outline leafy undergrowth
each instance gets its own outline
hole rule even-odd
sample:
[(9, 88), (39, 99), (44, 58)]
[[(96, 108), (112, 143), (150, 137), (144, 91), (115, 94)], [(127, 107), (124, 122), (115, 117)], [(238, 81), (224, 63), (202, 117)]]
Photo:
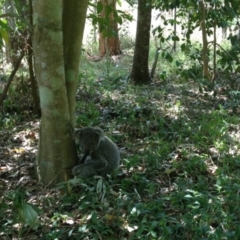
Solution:
[(80, 127), (92, 125), (101, 127), (112, 140), (116, 142), (121, 152), (122, 164), (122, 173), (115, 178), (102, 179), (97, 177), (86, 180), (72, 179), (53, 188), (49, 188), (38, 183), (34, 176), (34, 160), (36, 156), (39, 121), (22, 116), (20, 121), (18, 116), (2, 117), (1, 125), (9, 127), (1, 131), (0, 200), (0, 239), (7, 239), (203, 239), (240, 239), (240, 203), (239, 199), (240, 179), (240, 161), (239, 144), (240, 134), (239, 119), (228, 105), (229, 99), (220, 92), (215, 96), (207, 92), (201, 93), (195, 83), (177, 83), (174, 79), (164, 83), (156, 79), (155, 84), (151, 86), (136, 87), (129, 84), (127, 74), (130, 62), (125, 58), (126, 68), (117, 69), (122, 59), (112, 59), (93, 63), (84, 61), (81, 76), (77, 97), (76, 126)]

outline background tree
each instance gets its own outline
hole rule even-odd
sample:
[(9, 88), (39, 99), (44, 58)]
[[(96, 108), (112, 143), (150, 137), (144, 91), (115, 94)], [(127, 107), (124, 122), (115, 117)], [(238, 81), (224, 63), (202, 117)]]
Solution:
[(88, 2), (87, 0), (74, 0), (70, 1), (64, 0), (63, 1), (55, 0), (50, 1), (44, 0), (33, 2), (34, 17), (33, 24), (34, 34), (33, 45), (35, 57), (35, 62), (36, 74), (39, 88), (41, 111), (42, 115), (39, 136), (39, 144), (37, 160), (37, 173), (40, 180), (47, 184), (66, 180), (67, 176), (72, 168), (76, 163), (77, 157), (73, 135), (74, 125), (75, 95), (79, 69), (80, 52)]
[[(18, 52), (21, 51), (24, 45), (23, 39), (22, 35), (17, 27), (17, 19), (12, 16), (16, 16), (20, 15), (18, 11), (18, 9), (14, 1), (12, 0), (5, 0), (3, 3), (4, 8), (4, 12), (9, 16), (7, 18), (9, 30), (8, 28), (9, 40), (7, 45), (6, 43), (6, 53), (7, 61), (12, 63), (13, 67), (14, 66), (18, 58)], [(25, 9), (26, 9), (25, 2), (24, 0), (22, 6), (22, 12), (24, 8)]]
[(136, 37), (134, 54), (132, 70), (131, 75), (131, 77), (134, 83), (139, 84), (146, 84), (150, 83), (150, 78), (148, 66), (149, 48), (150, 36), (151, 18), (151, 14), (152, 8), (151, 1), (147, 0), (138, 0), (138, 11), (137, 26)]
[(121, 54), (120, 44), (118, 34), (118, 17), (116, 9), (116, 0), (100, 0), (99, 4), (98, 2), (99, 9), (101, 9), (100, 13), (99, 32), (99, 53), (102, 58), (106, 53), (111, 56)]
[[(195, 76), (195, 78), (204, 79), (202, 78), (215, 80), (214, 79), (216, 75), (216, 70), (217, 60), (222, 66), (222, 70), (226, 69), (226, 68), (232, 71), (232, 66), (239, 60), (234, 57), (237, 50), (239, 51), (236, 47), (237, 38), (236, 34), (233, 34), (231, 29), (228, 37), (232, 45), (232, 49), (225, 49), (219, 46), (217, 42), (216, 31), (217, 28), (227, 28), (232, 29), (235, 22), (236, 22), (240, 11), (239, 5), (237, 0), (223, 1), (216, 1), (208, 0), (196, 2), (197, 1), (172, 1), (164, 0), (155, 2), (155, 7), (162, 12), (172, 10), (176, 8), (177, 10), (176, 14), (178, 26), (181, 26), (181, 30), (186, 32), (181, 41), (180, 46), (182, 51), (184, 51), (193, 62), (197, 59), (200, 64), (201, 69), (197, 75), (189, 71), (190, 75)], [(158, 36), (161, 42), (179, 41), (181, 39), (173, 32), (165, 33), (166, 26), (173, 25), (176, 21), (172, 18), (165, 18), (161, 16), (163, 20), (163, 24), (158, 26), (154, 31), (158, 32)], [(202, 39), (200, 43), (201, 48), (196, 55), (196, 53), (192, 54), (190, 49), (194, 46), (191, 36), (201, 27)], [(162, 54), (169, 62), (173, 61), (173, 56), (168, 52), (162, 52)], [(208, 36), (213, 36), (213, 41), (208, 41)], [(209, 86), (214, 86), (214, 84), (210, 84)]]
[(28, 0), (28, 5), (29, 13), (28, 11), (29, 17), (28, 27), (27, 41), (27, 58), (28, 66), (29, 76), (31, 87), (31, 94), (33, 101), (33, 112), (39, 116), (40, 116), (39, 96), (37, 92), (37, 86), (34, 69), (33, 64), (33, 57), (32, 38), (32, 31), (33, 21), (33, 17), (32, 0)]

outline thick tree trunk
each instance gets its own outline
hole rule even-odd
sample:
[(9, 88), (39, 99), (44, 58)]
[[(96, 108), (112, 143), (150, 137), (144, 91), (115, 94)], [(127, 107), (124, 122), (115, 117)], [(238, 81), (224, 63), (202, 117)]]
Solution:
[(151, 15), (151, 1), (145, 0), (138, 0), (138, 12), (137, 27), (136, 38), (135, 47), (131, 77), (134, 83), (137, 84), (146, 84), (150, 83), (150, 79), (148, 66), (149, 46), (150, 37)]
[[(51, 184), (66, 180), (73, 167), (76, 163), (77, 155), (73, 136), (74, 128), (74, 112), (76, 84), (78, 73), (80, 50), (85, 16), (88, 0), (76, 0), (67, 1), (53, 0), (50, 1), (44, 0), (33, 2), (34, 15), (33, 24), (33, 31), (34, 37), (33, 42), (33, 46), (35, 57), (35, 65), (40, 97), (40, 103), (42, 116), (39, 137), (39, 146), (36, 164), (38, 177), (44, 184)], [(68, 17), (68, 29), (66, 29), (66, 25), (62, 26), (63, 21)], [(75, 30), (76, 22), (80, 25)], [(75, 53), (72, 49), (76, 47)], [(70, 11), (73, 16), (70, 17)], [(72, 44), (70, 47), (70, 40)]]
[(86, 16), (86, 11), (88, 4), (88, 0), (74, 0), (68, 1), (70, 0), (63, 0), (63, 33), (64, 55), (65, 73), (68, 101), (69, 105), (70, 119), (72, 126), (74, 126), (74, 118), (77, 81), (79, 76), (79, 65), (81, 53), (81, 48), (84, 29)]
[[(116, 0), (100, 0), (103, 5), (103, 10), (100, 15), (101, 17), (102, 18), (106, 20), (104, 26), (99, 26), (99, 52), (101, 57), (105, 56), (107, 54), (110, 56), (117, 55), (121, 54), (120, 44), (118, 34), (118, 25), (116, 20), (114, 17), (113, 11), (116, 11)], [(106, 7), (111, 8), (112, 10), (111, 14), (106, 15)]]

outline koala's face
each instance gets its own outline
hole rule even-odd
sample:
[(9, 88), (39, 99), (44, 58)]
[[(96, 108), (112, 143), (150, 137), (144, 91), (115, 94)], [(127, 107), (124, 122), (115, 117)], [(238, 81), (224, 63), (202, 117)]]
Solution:
[(89, 154), (95, 150), (96, 150), (99, 144), (100, 138), (99, 134), (92, 128), (84, 128), (82, 129), (77, 131), (76, 134), (79, 140), (80, 147), (82, 148), (83, 152)]

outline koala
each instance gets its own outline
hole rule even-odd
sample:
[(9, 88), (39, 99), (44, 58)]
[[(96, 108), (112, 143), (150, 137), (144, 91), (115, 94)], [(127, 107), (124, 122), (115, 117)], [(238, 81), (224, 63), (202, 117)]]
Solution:
[(119, 168), (120, 160), (120, 155), (117, 146), (106, 136), (101, 128), (95, 127), (86, 127), (81, 129), (80, 129), (75, 132), (75, 137), (79, 139), (79, 144), (84, 154), (79, 163), (79, 165), (75, 166), (72, 171), (74, 176), (87, 177), (92, 176), (96, 174), (98, 175), (105, 176), (111, 173)]

